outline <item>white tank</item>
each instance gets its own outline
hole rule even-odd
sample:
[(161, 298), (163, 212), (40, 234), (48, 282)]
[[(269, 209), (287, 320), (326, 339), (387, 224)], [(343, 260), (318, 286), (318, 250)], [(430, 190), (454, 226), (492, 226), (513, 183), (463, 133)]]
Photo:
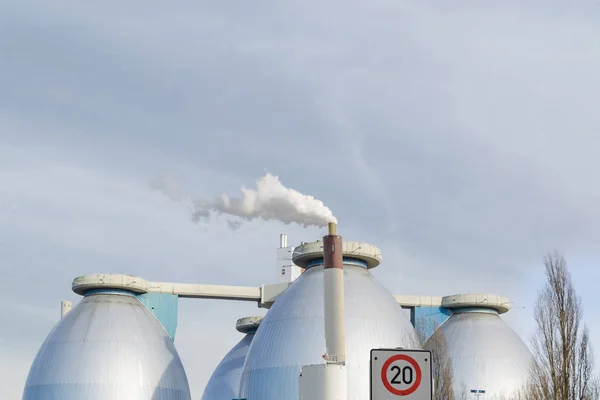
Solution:
[[(277, 299), (263, 320), (250, 346), (242, 375), (240, 398), (267, 400), (297, 400), (299, 393), (299, 374), (302, 366), (324, 363), (325, 343), (324, 327), (323, 254), (320, 242), (305, 244), (295, 249), (294, 263), (306, 269)], [(371, 274), (368, 269), (378, 265), (381, 259), (380, 250), (366, 243), (344, 242), (344, 282), (346, 355), (347, 391), (349, 400), (369, 399), (369, 377), (370, 349), (380, 347), (417, 347), (414, 328), (394, 298)]]
[(161, 324), (134, 295), (124, 291), (102, 290), (87, 295), (57, 323), (42, 345), (33, 362), (24, 389), (23, 400), (79, 399), (94, 400), (190, 400), (190, 392), (187, 377), (173, 342)]
[(256, 331), (261, 323), (262, 317), (246, 317), (238, 320), (236, 324), (236, 329), (245, 335), (226, 355), (217, 367), (209, 380), (203, 393), (202, 400), (230, 400), (239, 398), (239, 390), (242, 371), (248, 350)]
[[(447, 342), (449, 355), (452, 361), (454, 377), (453, 385), (457, 398), (461, 398), (461, 392), (466, 391), (467, 397), (472, 396), (471, 390), (485, 390), (484, 399), (500, 398), (504, 396), (509, 399), (525, 384), (529, 375), (529, 367), (532, 357), (528, 348), (515, 332), (501, 319), (496, 310), (485, 308), (472, 308), (470, 309), (457, 309), (453, 315), (438, 328), (444, 335)], [(426, 342), (424, 348), (428, 347), (430, 342)]]

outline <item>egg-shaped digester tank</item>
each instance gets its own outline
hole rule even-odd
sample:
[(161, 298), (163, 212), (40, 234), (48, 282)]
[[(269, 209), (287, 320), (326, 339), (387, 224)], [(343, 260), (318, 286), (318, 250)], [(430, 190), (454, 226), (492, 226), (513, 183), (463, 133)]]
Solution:
[(249, 347), (261, 322), (263, 317), (246, 317), (238, 320), (236, 324), (236, 329), (245, 335), (226, 355), (216, 368), (208, 382), (205, 389), (201, 400), (230, 400), (239, 398), (239, 391), (242, 371)]
[(81, 301), (58, 322), (43, 343), (34, 360), (27, 379), (22, 400), (84, 399), (89, 400), (190, 400), (190, 392), (188, 382), (184, 368), (171, 338), (157, 319), (134, 295), (129, 292), (109, 289), (89, 292)]
[[(441, 332), (446, 341), (448, 354), (452, 362), (453, 374), (453, 386), (457, 398), (462, 398), (463, 392), (468, 396), (472, 390), (484, 390), (486, 399), (509, 399), (523, 389), (529, 376), (529, 369), (532, 357), (528, 348), (520, 338), (500, 317), (497, 310), (486, 308), (469, 308), (467, 309), (457, 309), (453, 315), (438, 328)], [(430, 347), (432, 336), (425, 344), (425, 348)]]
[[(299, 393), (299, 374), (301, 366), (325, 363), (323, 356), (326, 350), (324, 327), (324, 275), (322, 242), (304, 244), (294, 250), (293, 262), (305, 270), (277, 299), (266, 315), (249, 348), (240, 386), (240, 398), (251, 400), (297, 400)], [(347, 391), (349, 400), (368, 399), (369, 395), (370, 350), (379, 347), (418, 347), (414, 328), (394, 298), (371, 274), (368, 269), (376, 266), (382, 261), (379, 249), (366, 243), (343, 242), (344, 318), (346, 351)]]

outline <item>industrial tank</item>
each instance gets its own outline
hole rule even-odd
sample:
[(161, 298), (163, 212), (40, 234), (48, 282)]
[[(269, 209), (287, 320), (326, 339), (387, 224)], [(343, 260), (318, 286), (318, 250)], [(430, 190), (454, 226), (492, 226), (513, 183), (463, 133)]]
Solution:
[(77, 399), (96, 400), (190, 400), (190, 392), (187, 378), (181, 361), (170, 337), (160, 323), (132, 293), (111, 289), (90, 292), (58, 322), (43, 343), (33, 362), (24, 389), (23, 400)]
[(261, 323), (262, 317), (246, 317), (238, 320), (236, 324), (236, 329), (245, 335), (226, 355), (217, 367), (208, 382), (201, 400), (230, 400), (239, 398), (239, 390), (242, 371), (248, 350), (256, 331)]
[[(322, 242), (313, 242), (295, 248), (293, 258), (295, 264), (306, 269), (277, 299), (262, 321), (260, 329), (256, 333), (248, 352), (240, 386), (240, 398), (251, 400), (297, 400), (299, 393), (299, 374), (301, 366), (325, 363), (323, 356), (325, 352), (324, 315), (324, 275)], [(345, 311), (344, 316), (346, 347), (347, 393), (350, 400), (369, 399), (369, 377), (370, 349), (380, 347), (418, 347), (414, 328), (394, 298), (368, 271), (380, 263), (381, 255), (379, 249), (366, 243), (343, 242), (343, 263)]]
[[(465, 309), (456, 309), (454, 314), (438, 328), (443, 334), (447, 343), (447, 350), (452, 363), (454, 377), (453, 384), (457, 399), (464, 391), (469, 397), (472, 390), (485, 390), (485, 399), (510, 399), (526, 384), (529, 374), (529, 367), (532, 357), (528, 348), (515, 332), (499, 317), (498, 311), (490, 308), (469, 308)], [(431, 337), (425, 344), (425, 349), (431, 345)]]

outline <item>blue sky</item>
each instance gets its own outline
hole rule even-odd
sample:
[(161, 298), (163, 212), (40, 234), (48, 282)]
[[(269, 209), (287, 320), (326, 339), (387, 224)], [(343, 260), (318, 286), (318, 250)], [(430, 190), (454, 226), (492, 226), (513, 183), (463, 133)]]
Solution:
[[(148, 280), (250, 285), (274, 282), (275, 249), (280, 231), (289, 233), (290, 243), (320, 238), (322, 230), (255, 220), (232, 232), (222, 217), (199, 226), (190, 222), (188, 209), (151, 189), (148, 182), (168, 172), (194, 196), (234, 195), (270, 170), (287, 186), (319, 198), (334, 211), (345, 239), (369, 241), (382, 248), (384, 263), (372, 272), (394, 293), (440, 295), (464, 292), (491, 292), (509, 296), (515, 307), (504, 319), (527, 341), (532, 332), (531, 314), (536, 291), (542, 286), (544, 252), (558, 248), (568, 258), (596, 348), (600, 348), (600, 318), (596, 315), (600, 230), (598, 170), (600, 108), (600, 11), (598, 3), (505, 2), (501, 4), (388, 1), (268, 2), (206, 4), (184, 1), (177, 4), (105, 1), (94, 4), (24, 1), (0, 3), (0, 291), (0, 312), (7, 328), (0, 330), (0, 398), (19, 398), (30, 363), (42, 341), (58, 319), (61, 299), (78, 300), (69, 288), (74, 277), (92, 272), (116, 272), (140, 275)], [(199, 397), (217, 362), (242, 336), (233, 329), (236, 318), (263, 313), (251, 304), (181, 300), (177, 342), (195, 397)]]

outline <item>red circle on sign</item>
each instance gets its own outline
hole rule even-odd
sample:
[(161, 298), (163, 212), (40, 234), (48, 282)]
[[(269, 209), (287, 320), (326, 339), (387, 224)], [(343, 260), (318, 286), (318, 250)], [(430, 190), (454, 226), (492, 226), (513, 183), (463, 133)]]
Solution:
[[(417, 390), (420, 384), (422, 376), (421, 370), (418, 364), (414, 359), (407, 355), (399, 354), (389, 358), (382, 367), (381, 372), (381, 378), (384, 385), (387, 390), (393, 394), (400, 396), (405, 396), (411, 394)], [(399, 360), (403, 360), (407, 362), (412, 365), (415, 370), (416, 374), (416, 378), (414, 384), (408, 388), (403, 390), (395, 389), (387, 379), (387, 371), (392, 363)]]

